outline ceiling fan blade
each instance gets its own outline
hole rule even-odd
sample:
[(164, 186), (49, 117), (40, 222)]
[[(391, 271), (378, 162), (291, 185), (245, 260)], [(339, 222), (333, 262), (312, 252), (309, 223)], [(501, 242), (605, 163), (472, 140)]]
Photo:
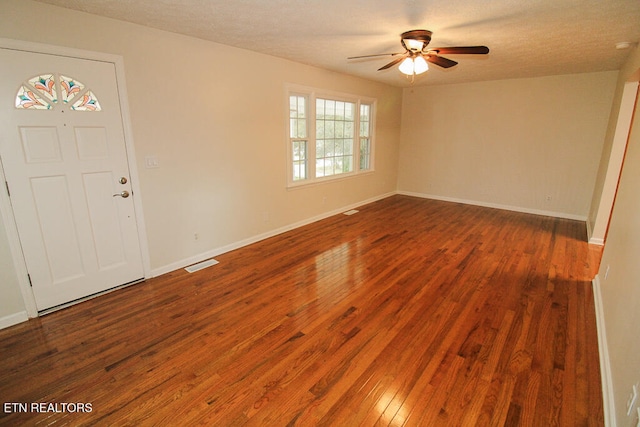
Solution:
[(389, 63), (378, 69), (378, 71), (384, 70), (389, 68), (399, 63), (405, 59), (406, 57), (406, 55), (404, 55), (400, 57), (395, 59)]
[(429, 52), (435, 52), (438, 54), (444, 54), (448, 55), (453, 54), (489, 54), (489, 48), (485, 46), (465, 46), (463, 47), (443, 47), (428, 49)]
[(382, 54), (378, 54), (366, 55), (349, 57), (346, 59), (355, 59), (368, 58), (386, 56), (392, 56), (401, 55), (404, 53), (384, 53)]
[(425, 58), (427, 61), (444, 68), (449, 68), (454, 66), (457, 65), (457, 62), (446, 58), (434, 55), (426, 55)]

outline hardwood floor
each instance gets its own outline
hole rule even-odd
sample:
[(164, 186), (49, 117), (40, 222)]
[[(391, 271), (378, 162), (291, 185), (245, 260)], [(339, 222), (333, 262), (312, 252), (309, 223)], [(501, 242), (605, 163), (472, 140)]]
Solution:
[[(593, 296), (590, 281), (597, 271), (599, 251), (588, 246), (583, 222), (400, 196), (394, 196), (359, 208), (360, 212), (351, 216), (339, 215), (217, 257), (220, 264), (195, 273), (173, 272), (13, 327), (0, 332), (0, 394), (4, 404), (0, 424), (143, 425), (196, 425), (469, 426), (484, 425), (553, 426), (604, 425)], [(72, 405), (62, 412), (32, 412), (31, 403), (91, 403), (91, 412), (82, 412)], [(21, 407), (5, 403), (27, 403), (29, 412), (17, 412)]]

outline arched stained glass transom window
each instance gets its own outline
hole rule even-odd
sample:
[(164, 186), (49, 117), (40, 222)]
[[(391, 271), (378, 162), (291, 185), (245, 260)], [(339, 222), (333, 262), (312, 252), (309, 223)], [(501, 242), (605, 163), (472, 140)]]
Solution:
[(50, 110), (55, 108), (60, 105), (70, 105), (71, 110), (80, 111), (91, 111), (89, 112), (101, 111), (101, 106), (95, 94), (82, 83), (75, 79), (58, 73), (49, 73), (35, 76), (22, 83), (16, 95), (15, 104), (15, 108), (20, 109), (27, 109)]

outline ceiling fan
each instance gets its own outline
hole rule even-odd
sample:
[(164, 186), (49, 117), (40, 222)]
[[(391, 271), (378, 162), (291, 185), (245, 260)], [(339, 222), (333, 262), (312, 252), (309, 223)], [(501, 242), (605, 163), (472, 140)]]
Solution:
[(449, 68), (455, 66), (457, 62), (438, 55), (443, 54), (485, 54), (489, 53), (489, 48), (484, 46), (445, 47), (431, 48), (427, 47), (431, 40), (432, 32), (427, 30), (418, 29), (408, 31), (401, 34), (401, 43), (406, 52), (399, 53), (390, 53), (369, 55), (350, 57), (347, 59), (355, 59), (370, 58), (384, 56), (399, 56), (392, 61), (378, 69), (378, 71), (384, 70), (398, 64), (401, 72), (409, 76), (414, 76), (422, 73), (428, 70), (428, 62), (432, 63), (444, 68)]

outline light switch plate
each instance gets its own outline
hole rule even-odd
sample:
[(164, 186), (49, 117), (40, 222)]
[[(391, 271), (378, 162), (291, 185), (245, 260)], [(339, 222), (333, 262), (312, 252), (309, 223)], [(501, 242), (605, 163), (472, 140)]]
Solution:
[(145, 157), (145, 168), (149, 169), (152, 168), (156, 168), (160, 167), (159, 161), (156, 155), (148, 155), (146, 156)]

